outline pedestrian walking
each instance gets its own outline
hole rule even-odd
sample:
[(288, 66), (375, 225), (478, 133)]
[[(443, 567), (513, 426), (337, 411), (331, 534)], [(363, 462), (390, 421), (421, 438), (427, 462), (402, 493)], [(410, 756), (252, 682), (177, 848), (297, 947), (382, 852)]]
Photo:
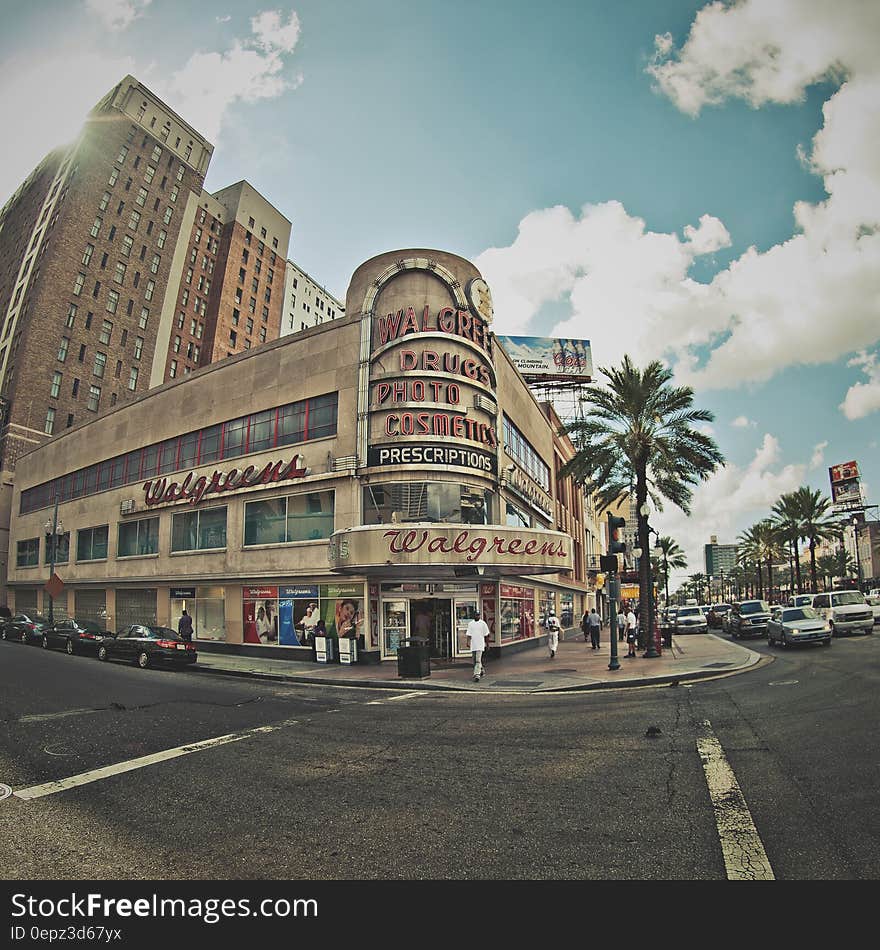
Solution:
[(580, 625), (582, 630), (585, 643), (588, 642), (589, 636), (589, 618), (590, 614), (589, 610), (585, 610)]
[(481, 618), (479, 611), (475, 611), (473, 619), (469, 622), (466, 633), (468, 650), (471, 652), (474, 664), (474, 672), (473, 676), (474, 682), (479, 682), (483, 674), (482, 656), (486, 646), (486, 641), (490, 633), (488, 626)]
[(636, 657), (637, 630), (637, 622), (635, 614), (631, 607), (626, 614), (627, 630), (627, 637), (628, 651), (627, 658), (632, 658)]
[(184, 608), (178, 623), (178, 633), (184, 641), (188, 642), (192, 640), (193, 632), (193, 628), (192, 619)]
[(555, 658), (556, 652), (558, 648), (559, 639), (560, 623), (554, 612), (551, 612), (547, 620), (546, 627), (548, 634), (548, 644), (549, 654), (551, 659)]
[(600, 634), (602, 623), (601, 618), (597, 612), (595, 607), (593, 607), (588, 617), (590, 634), (590, 640), (592, 649), (597, 650), (600, 646)]
[(626, 611), (622, 606), (617, 615), (618, 639), (621, 642), (625, 640), (627, 627)]

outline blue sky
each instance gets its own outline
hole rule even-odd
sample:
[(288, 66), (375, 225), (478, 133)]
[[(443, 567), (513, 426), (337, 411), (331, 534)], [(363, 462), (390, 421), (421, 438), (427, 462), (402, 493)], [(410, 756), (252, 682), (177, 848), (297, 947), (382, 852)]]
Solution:
[(880, 347), (880, 5), (853, 0), (766, 0), (710, 5), (682, 0), (503, 2), (351, 0), (173, 2), (165, 0), (36, 0), (24, 6), (5, 3), (0, 48), (0, 115), (22, 144), (0, 156), (0, 201), (4, 201), (47, 150), (74, 133), (86, 110), (128, 71), (137, 76), (215, 143), (208, 190), (246, 178), (294, 222), (290, 257), (343, 300), (350, 275), (362, 260), (388, 249), (416, 246), (444, 248), (476, 261), (493, 290), (498, 333), (590, 338), (596, 367), (617, 364), (627, 351), (640, 363), (661, 357), (716, 416), (711, 429), (729, 464), (696, 492), (690, 520), (670, 507), (654, 520), (686, 549), (692, 571), (702, 570), (702, 547), (711, 533), (726, 543), (765, 514), (780, 494), (806, 484), (829, 493), (827, 466), (852, 459), (859, 461), (868, 502), (880, 492)]

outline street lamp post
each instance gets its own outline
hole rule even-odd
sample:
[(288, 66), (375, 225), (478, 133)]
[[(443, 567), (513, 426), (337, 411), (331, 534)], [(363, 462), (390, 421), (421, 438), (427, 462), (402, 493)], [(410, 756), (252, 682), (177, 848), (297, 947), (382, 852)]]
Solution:
[[(56, 493), (52, 520), (46, 522), (44, 526), (50, 538), (50, 582), (55, 573), (55, 567), (57, 548), (57, 540), (63, 533), (63, 527), (62, 523), (58, 521), (58, 514), (59, 498)], [(54, 623), (54, 599), (51, 593), (49, 593), (49, 606), (48, 619), (50, 625)]]
[(858, 591), (862, 592), (862, 576), (860, 556), (859, 546), (858, 525), (858, 517), (853, 514), (852, 521), (854, 536), (854, 544), (856, 556)]
[(647, 501), (639, 507), (639, 513), (644, 525), (644, 536), (640, 531), (640, 536), (645, 538), (645, 550), (637, 549), (639, 557), (644, 556), (646, 560), (646, 570), (640, 573), (640, 578), (645, 576), (647, 583), (647, 600), (648, 606), (647, 629), (643, 658), (658, 658), (662, 654), (658, 651), (654, 633), (654, 620), (655, 612), (653, 582), (653, 574), (649, 547), (650, 541), (650, 533), (656, 533), (647, 522), (650, 512), (650, 507)]

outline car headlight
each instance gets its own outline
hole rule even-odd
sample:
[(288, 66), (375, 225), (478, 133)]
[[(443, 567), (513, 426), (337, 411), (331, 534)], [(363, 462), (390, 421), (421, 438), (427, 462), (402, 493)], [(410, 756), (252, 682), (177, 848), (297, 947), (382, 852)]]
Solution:
[(790, 631), (792, 635), (798, 635), (802, 632), (801, 631), (800, 629), (795, 628)]

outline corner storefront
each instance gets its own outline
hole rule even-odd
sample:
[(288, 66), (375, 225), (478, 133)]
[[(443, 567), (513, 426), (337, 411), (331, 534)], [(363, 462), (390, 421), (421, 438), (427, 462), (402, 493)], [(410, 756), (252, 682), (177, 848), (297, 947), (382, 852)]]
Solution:
[(297, 658), (312, 657), (315, 633), (358, 640), (369, 660), (392, 660), (404, 639), (422, 637), (438, 660), (464, 656), (466, 624), (478, 608), (489, 623), (495, 653), (535, 645), (543, 632), (540, 620), (552, 609), (573, 623), (593, 600), (586, 563), (586, 506), (575, 491), (572, 510), (561, 511), (557, 468), (574, 451), (493, 339), (491, 294), (473, 264), (441, 251), (407, 250), (379, 255), (359, 267), (351, 279), (346, 318), (309, 329), (168, 383), (51, 440), (21, 459), (16, 474), (8, 579), (15, 608), (48, 611), (48, 551), (45, 524), (57, 502), (61, 529), (54, 562), (65, 589), (54, 603), (55, 615), (96, 619), (111, 630), (135, 621), (172, 625), (186, 608), (203, 649), (274, 652)]

